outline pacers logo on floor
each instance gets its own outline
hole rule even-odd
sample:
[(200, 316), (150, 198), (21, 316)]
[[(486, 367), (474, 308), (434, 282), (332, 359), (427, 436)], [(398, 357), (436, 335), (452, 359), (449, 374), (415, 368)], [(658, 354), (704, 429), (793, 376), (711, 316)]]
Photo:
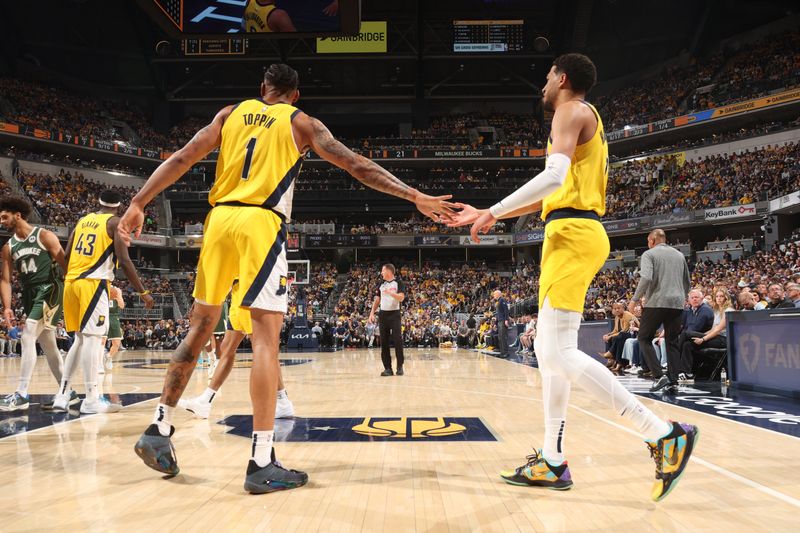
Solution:
[(361, 435), (372, 437), (384, 437), (392, 439), (405, 438), (425, 438), (451, 436), (463, 433), (467, 430), (464, 425), (449, 421), (442, 417), (432, 418), (416, 418), (403, 417), (394, 419), (385, 419), (365, 418), (363, 422), (353, 427), (353, 431)]
[[(411, 442), (434, 441), (496, 441), (495, 436), (479, 418), (471, 417), (360, 417), (358, 418), (304, 418), (280, 419), (275, 421), (275, 440), (279, 442), (326, 442), (367, 441), (404, 441)], [(231, 415), (218, 423), (231, 427), (228, 433), (249, 438), (252, 432), (252, 415)]]

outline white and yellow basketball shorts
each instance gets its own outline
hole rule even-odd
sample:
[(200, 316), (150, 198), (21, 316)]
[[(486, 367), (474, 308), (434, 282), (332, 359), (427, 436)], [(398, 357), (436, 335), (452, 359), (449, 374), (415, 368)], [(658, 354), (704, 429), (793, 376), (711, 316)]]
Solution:
[(564, 218), (548, 222), (545, 227), (545, 236), (542, 254), (539, 295), (539, 308), (542, 309), (545, 298), (549, 296), (551, 307), (583, 313), (586, 294), (593, 279), (609, 257), (610, 245), (605, 229), (600, 222), (592, 219)]
[(65, 282), (63, 304), (65, 324), (66, 330), (70, 332), (79, 332), (88, 335), (107, 336), (109, 325), (109, 280), (89, 279), (78, 279)]
[(239, 206), (216, 206), (211, 210), (206, 219), (204, 234), (193, 295), (197, 301), (211, 305), (221, 305), (231, 290), (234, 279), (240, 280), (241, 300), (232, 301), (232, 305), (248, 309), (252, 308), (286, 313), (288, 302), (287, 278), (288, 266), (286, 255), (286, 226), (277, 214), (261, 207)]

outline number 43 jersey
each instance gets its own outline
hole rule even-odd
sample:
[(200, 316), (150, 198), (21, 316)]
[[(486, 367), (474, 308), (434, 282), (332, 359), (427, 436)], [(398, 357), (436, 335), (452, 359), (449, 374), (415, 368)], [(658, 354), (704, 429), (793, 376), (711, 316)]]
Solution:
[(29, 287), (37, 285), (53, 283), (54, 279), (57, 275), (51, 256), (40, 240), (41, 228), (35, 227), (25, 239), (21, 240), (14, 235), (8, 240), (13, 261), (18, 274), (18, 278), (23, 287)]
[(108, 220), (114, 215), (106, 213), (90, 213), (79, 220), (75, 229), (71, 248), (69, 255), (68, 271), (65, 277), (66, 281), (81, 279), (113, 280), (115, 264), (114, 245), (112, 237), (108, 235), (107, 228)]
[(299, 173), (303, 162), (303, 155), (299, 152), (293, 136), (292, 121), (301, 110), (287, 104), (268, 104), (258, 98), (237, 104), (225, 121), (221, 134), (221, 145), (217, 162), (215, 183), (209, 194), (209, 203), (213, 206), (219, 204), (248, 205), (259, 206), (277, 211), (287, 219), (291, 219), (292, 199), (295, 179)]

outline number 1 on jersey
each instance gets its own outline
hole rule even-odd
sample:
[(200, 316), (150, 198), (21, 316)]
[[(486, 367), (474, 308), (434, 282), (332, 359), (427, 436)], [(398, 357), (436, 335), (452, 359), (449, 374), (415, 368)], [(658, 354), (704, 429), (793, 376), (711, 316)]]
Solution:
[(246, 154), (243, 166), (241, 178), (243, 180), (247, 180), (249, 177), (249, 173), (252, 161), (254, 151), (257, 139), (254, 137), (248, 141), (246, 148)]

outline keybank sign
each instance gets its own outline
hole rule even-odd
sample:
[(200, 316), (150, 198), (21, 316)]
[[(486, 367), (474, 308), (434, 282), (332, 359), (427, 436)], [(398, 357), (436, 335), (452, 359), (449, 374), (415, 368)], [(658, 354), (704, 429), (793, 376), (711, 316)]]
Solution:
[(746, 204), (744, 205), (739, 205), (735, 206), (711, 209), (705, 209), (705, 220), (717, 220), (742, 217), (756, 215), (756, 208), (755, 204)]

